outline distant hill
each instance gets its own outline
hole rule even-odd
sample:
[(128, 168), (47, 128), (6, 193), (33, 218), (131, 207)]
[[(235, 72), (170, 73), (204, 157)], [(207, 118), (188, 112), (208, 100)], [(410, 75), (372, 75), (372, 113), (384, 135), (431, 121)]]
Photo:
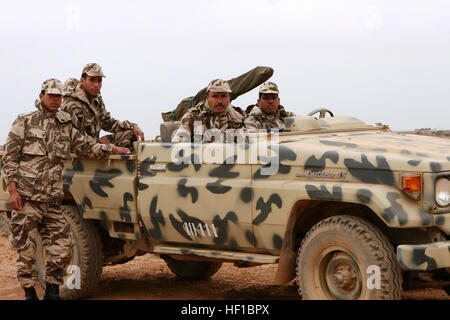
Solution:
[(433, 136), (446, 138), (450, 139), (450, 130), (434, 130), (426, 128), (427, 129), (417, 129), (411, 132), (407, 132), (410, 133), (421, 135)]

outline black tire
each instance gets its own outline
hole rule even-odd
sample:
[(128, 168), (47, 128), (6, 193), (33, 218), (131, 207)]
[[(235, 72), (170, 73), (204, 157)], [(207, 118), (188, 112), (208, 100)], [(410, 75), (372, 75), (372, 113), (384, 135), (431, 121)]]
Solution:
[[(72, 256), (69, 266), (72, 265), (80, 267), (80, 289), (69, 289), (66, 282), (71, 275), (67, 275), (64, 279), (64, 284), (60, 286), (60, 297), (64, 299), (78, 299), (87, 297), (94, 292), (100, 279), (102, 270), (102, 247), (100, 237), (98, 233), (97, 228), (91, 221), (83, 219), (78, 212), (77, 208), (73, 206), (62, 206), (62, 211), (71, 228), (73, 241)], [(45, 256), (41, 241), (42, 240), (38, 239), (36, 255), (36, 260), (37, 270), (42, 283), (45, 284)]]
[[(401, 299), (402, 289), (402, 277), (400, 268), (397, 262), (394, 249), (386, 237), (380, 230), (364, 219), (350, 216), (335, 216), (323, 220), (312, 227), (303, 240), (298, 252), (296, 268), (297, 281), (299, 294), (306, 300), (345, 299), (378, 300), (391, 299), (396, 300)], [(379, 270), (379, 282), (371, 282)]]
[(442, 288), (447, 294), (448, 295), (450, 296), (450, 286), (445, 286)]
[(169, 256), (162, 256), (170, 270), (181, 279), (192, 280), (204, 280), (209, 278), (215, 274), (220, 268), (222, 264), (221, 262), (212, 262), (194, 261), (178, 260), (173, 258)]

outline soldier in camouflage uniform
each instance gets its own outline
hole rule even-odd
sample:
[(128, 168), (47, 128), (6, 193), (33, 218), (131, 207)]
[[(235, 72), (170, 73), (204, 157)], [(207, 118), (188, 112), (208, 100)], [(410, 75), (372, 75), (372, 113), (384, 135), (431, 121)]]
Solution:
[[(132, 143), (139, 138), (144, 141), (144, 135), (140, 128), (135, 124), (128, 121), (120, 121), (111, 117), (110, 113), (106, 111), (100, 92), (102, 85), (102, 79), (105, 77), (99, 64), (93, 63), (89, 63), (83, 68), (80, 82), (72, 78), (67, 81), (64, 86), (64, 101), (61, 110), (71, 114), (75, 125), (83, 132), (95, 138), (101, 143), (111, 143), (117, 146), (132, 148)], [(114, 133), (100, 138), (100, 131), (102, 130)]]
[[(231, 98), (231, 89), (227, 81), (221, 79), (217, 79), (210, 82), (207, 88), (207, 92), (206, 99), (198, 104), (194, 107), (189, 109), (187, 113), (181, 118), (181, 125), (176, 131), (172, 138), (172, 142), (189, 142), (194, 141), (194, 133), (198, 135), (201, 127), (201, 134), (204, 134), (203, 142), (210, 142), (217, 141), (216, 137), (212, 129), (220, 130), (220, 140), (225, 141), (224, 133), (228, 129), (239, 129), (243, 128), (243, 123), (245, 116), (245, 112), (239, 108), (235, 107), (230, 104)], [(193, 127), (199, 124), (199, 127)]]
[(69, 159), (71, 151), (94, 159), (104, 157), (112, 153), (129, 154), (130, 150), (126, 148), (119, 148), (111, 144), (98, 144), (95, 139), (83, 134), (73, 127), (70, 115), (58, 110), (62, 100), (62, 83), (55, 79), (48, 79), (42, 84), (40, 100), (36, 100), (36, 111), (18, 116), (14, 122), (7, 138), (3, 160), (2, 176), (9, 192), (9, 203), (12, 210), (10, 244), (19, 251), (16, 266), (18, 279), (27, 299), (38, 299), (34, 288), (39, 282), (35, 269), (36, 239), (39, 233), (46, 251), (46, 289), (44, 299), (59, 299), (59, 285), (63, 283), (64, 270), (71, 257), (72, 240), (69, 226), (61, 210), (61, 202), (63, 194), (62, 172), (65, 160)]
[(259, 98), (256, 105), (247, 107), (246, 113), (247, 111), (247, 116), (245, 120), (245, 125), (247, 129), (258, 129), (285, 128), (284, 119), (287, 115), (284, 107), (280, 105), (279, 91), (277, 85), (271, 82), (266, 82), (259, 88)]

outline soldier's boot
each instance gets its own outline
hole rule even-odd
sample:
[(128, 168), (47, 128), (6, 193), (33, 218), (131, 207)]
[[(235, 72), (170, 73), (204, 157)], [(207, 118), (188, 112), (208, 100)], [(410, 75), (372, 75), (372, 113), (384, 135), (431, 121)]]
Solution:
[(47, 282), (46, 285), (45, 294), (43, 299), (46, 300), (60, 300), (59, 293), (59, 285), (50, 283)]
[(38, 296), (37, 295), (34, 287), (30, 287), (32, 288), (24, 288), (25, 294), (25, 300), (39, 300)]

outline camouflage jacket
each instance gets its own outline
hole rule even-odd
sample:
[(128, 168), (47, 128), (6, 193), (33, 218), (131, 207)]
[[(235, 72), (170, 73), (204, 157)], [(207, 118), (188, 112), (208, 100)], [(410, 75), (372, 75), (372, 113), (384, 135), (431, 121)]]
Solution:
[[(173, 136), (172, 142), (189, 142), (194, 140), (194, 122), (199, 121), (202, 123), (201, 129), (202, 135), (209, 129), (217, 129), (224, 133), (226, 129), (240, 129), (244, 127), (245, 112), (239, 108), (230, 105), (229, 109), (225, 112), (217, 113), (207, 108), (204, 101), (189, 109), (184, 115), (181, 120), (181, 124)], [(210, 137), (205, 137), (205, 141), (210, 141)], [(195, 128), (197, 133), (199, 129)], [(221, 139), (225, 139), (223, 135)]]
[(120, 121), (112, 118), (109, 112), (107, 112), (101, 96), (99, 95), (90, 102), (86, 94), (79, 84), (78, 84), (72, 88), (67, 88), (66, 82), (64, 90), (64, 98), (61, 110), (71, 114), (73, 123), (83, 132), (97, 139), (99, 138), (100, 132), (102, 130), (113, 133), (115, 133), (126, 130), (132, 130), (134, 125), (128, 121)]
[(37, 111), (17, 116), (11, 128), (5, 146), (5, 153), (2, 159), (3, 163), (2, 176), (6, 185), (12, 182), (16, 182), (17, 191), (24, 200), (47, 202), (61, 200), (63, 196), (62, 172), (65, 160), (69, 159), (71, 152), (92, 158), (102, 158), (112, 153), (113, 144), (98, 144), (95, 139), (83, 134), (73, 126), (70, 115), (64, 112), (50, 113), (42, 109), (40, 102), (36, 102)]
[(281, 128), (285, 128), (284, 119), (287, 115), (284, 107), (280, 105), (277, 110), (274, 114), (269, 114), (262, 111), (258, 105), (254, 105), (251, 109), (244, 122), (247, 129), (260, 129)]

